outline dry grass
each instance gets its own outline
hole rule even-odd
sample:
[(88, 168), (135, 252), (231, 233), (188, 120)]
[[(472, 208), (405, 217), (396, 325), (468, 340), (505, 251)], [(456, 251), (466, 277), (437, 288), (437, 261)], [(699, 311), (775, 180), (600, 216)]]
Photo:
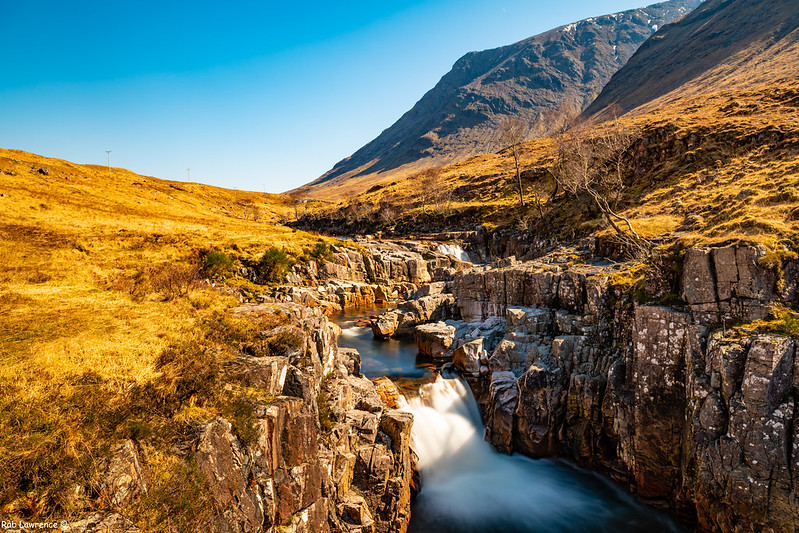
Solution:
[[(85, 512), (86, 499), (68, 497), (78, 485), (86, 495), (96, 489), (96, 460), (123, 438), (138, 437), (152, 455), (155, 470), (190, 483), (194, 475), (190, 458), (174, 456), (167, 441), (178, 439), (194, 415), (184, 409), (190, 398), (181, 396), (182, 373), (192, 361), (204, 360), (204, 352), (227, 353), (255, 330), (227, 318), (227, 311), (239, 300), (197, 279), (199, 250), (222, 249), (238, 261), (254, 261), (273, 246), (297, 257), (317, 244), (319, 237), (274, 224), (293, 213), (293, 202), (285, 197), (159, 180), (119, 169), (79, 165), (18, 151), (0, 150), (0, 414), (0, 508), (4, 515), (63, 518)], [(221, 412), (235, 418), (240, 410), (236, 398), (252, 394), (237, 387), (232, 394), (209, 389), (191, 399), (191, 406), (212, 415)], [(158, 513), (140, 508), (139, 521), (150, 530), (163, 529)], [(176, 351), (185, 355), (179, 365), (165, 363), (165, 355)], [(187, 502), (174, 500), (187, 508), (172, 510), (181, 514), (196, 511)], [(165, 481), (153, 494), (162, 494), (171, 486)]]
[[(798, 241), (799, 228), (799, 79), (791, 78), (735, 91), (730, 89), (661, 102), (659, 107), (631, 117), (622, 117), (622, 123), (639, 134), (627, 158), (628, 170), (618, 207), (647, 238), (689, 246), (736, 242), (758, 243), (771, 247)], [(403, 215), (393, 222), (399, 227), (471, 229), (483, 221), (502, 229), (529, 227), (540, 234), (567, 237), (605, 231), (607, 227), (596, 212), (578, 198), (562, 196), (549, 198), (556, 185), (549, 171), (556, 158), (556, 139), (537, 139), (524, 144), (521, 151), (527, 200), (538, 193), (546, 214), (541, 221), (533, 205), (520, 209), (514, 187), (513, 161), (509, 153), (485, 154), (441, 169), (442, 187), (451, 194), (432, 216), (423, 217), (418, 196), (418, 183), (411, 177), (377, 187), (339, 204), (317, 204), (318, 217), (341, 218), (344, 212), (350, 220), (378, 220), (381, 205)]]

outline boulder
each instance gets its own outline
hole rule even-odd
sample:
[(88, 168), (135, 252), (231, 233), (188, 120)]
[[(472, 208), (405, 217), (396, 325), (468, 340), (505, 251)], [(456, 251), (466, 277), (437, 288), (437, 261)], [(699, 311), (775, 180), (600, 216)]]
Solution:
[(429, 324), (423, 324), (415, 327), (414, 332), (414, 338), (420, 353), (428, 357), (437, 358), (445, 357), (455, 338), (455, 328), (443, 322), (438, 322)]
[(453, 355), (453, 362), (456, 368), (464, 374), (474, 376), (479, 375), (480, 371), (481, 360), (485, 358), (485, 352), (483, 348), (483, 337), (466, 342), (454, 350)]
[(491, 383), (489, 389), (489, 410), (487, 414), (485, 438), (499, 451), (509, 454), (513, 452), (514, 415), (518, 404), (518, 388), (516, 376), (511, 372), (494, 372), (491, 376)]

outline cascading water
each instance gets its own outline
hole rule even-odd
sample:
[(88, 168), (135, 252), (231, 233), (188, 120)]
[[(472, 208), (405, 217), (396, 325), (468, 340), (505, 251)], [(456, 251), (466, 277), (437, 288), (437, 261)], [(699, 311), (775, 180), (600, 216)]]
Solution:
[(483, 430), (477, 405), (467, 386), (459, 380), (438, 377), (436, 381), (422, 386), (418, 397), (409, 399), (405, 408), (414, 414), (413, 436), (422, 477), (422, 489), (413, 506), (409, 531), (414, 533), (441, 532), (485, 533), (496, 532), (633, 532), (680, 531), (667, 516), (641, 505), (600, 476), (576, 468), (563, 461), (530, 459), (519, 455), (509, 456), (497, 453), (483, 438)]
[(452, 256), (462, 261), (472, 262), (468, 253), (464, 251), (461, 247), (457, 245), (447, 244), (438, 244), (437, 251), (442, 254)]
[[(669, 516), (638, 503), (606, 479), (559, 460), (535, 460), (519, 455), (508, 456), (496, 452), (483, 438), (484, 433), (477, 404), (468, 387), (459, 379), (445, 379), (439, 376), (433, 382), (422, 385), (416, 395), (405, 401), (404, 408), (414, 414), (413, 437), (422, 477), (422, 490), (413, 503), (409, 533), (458, 533), (599, 532), (676, 532), (680, 529)], [(337, 321), (344, 329), (338, 345), (358, 349), (362, 358), (362, 372), (368, 377), (388, 376), (407, 385), (432, 380), (429, 366), (416, 365), (416, 344), (406, 340), (374, 341), (370, 328), (358, 327), (352, 316), (340, 315)]]

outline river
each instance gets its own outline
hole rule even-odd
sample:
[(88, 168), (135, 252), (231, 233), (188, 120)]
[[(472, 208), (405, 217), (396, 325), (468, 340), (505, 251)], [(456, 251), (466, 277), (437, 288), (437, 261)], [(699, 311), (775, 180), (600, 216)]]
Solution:
[(399, 384), (408, 398), (402, 407), (414, 414), (413, 437), (422, 478), (422, 490), (413, 503), (409, 533), (456, 533), (635, 532), (648, 533), (681, 531), (670, 515), (639, 503), (603, 476), (578, 468), (567, 461), (547, 459), (534, 460), (518, 454), (510, 456), (498, 453), (483, 439), (484, 432), (477, 404), (466, 384), (453, 375), (447, 379), (435, 375), (430, 364), (418, 362), (415, 343), (410, 339), (374, 340), (370, 328), (358, 326), (358, 318), (369, 315), (368, 310), (361, 310), (356, 314), (341, 314), (334, 318), (343, 330), (338, 345), (358, 349), (362, 359), (361, 372), (369, 378), (387, 376)]

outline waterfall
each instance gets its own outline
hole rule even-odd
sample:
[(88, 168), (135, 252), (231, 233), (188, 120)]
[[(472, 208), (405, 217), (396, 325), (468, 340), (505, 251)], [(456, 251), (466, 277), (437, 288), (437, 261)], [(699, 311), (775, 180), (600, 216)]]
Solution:
[(477, 405), (468, 387), (460, 380), (438, 377), (435, 382), (421, 386), (418, 397), (407, 399), (403, 408), (414, 414), (413, 437), (422, 478), (422, 490), (415, 502), (409, 532), (466, 532), (470, 533), (515, 532), (639, 531), (649, 533), (660, 531), (680, 531), (671, 519), (652, 509), (642, 506), (605, 479), (557, 460), (534, 460), (519, 455), (509, 456), (497, 453), (483, 439), (483, 430)]
[(462, 261), (468, 262), (472, 262), (467, 252), (464, 251), (461, 247), (457, 245), (447, 244), (438, 244), (437, 251), (442, 254), (452, 256)]

